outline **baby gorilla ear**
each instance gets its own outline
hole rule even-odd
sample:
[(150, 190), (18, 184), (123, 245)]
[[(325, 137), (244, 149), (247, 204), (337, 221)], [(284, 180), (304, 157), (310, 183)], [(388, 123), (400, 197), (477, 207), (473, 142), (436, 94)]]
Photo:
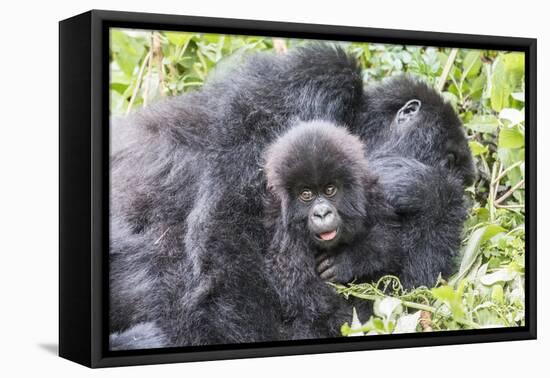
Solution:
[(398, 125), (406, 122), (413, 118), (417, 114), (421, 107), (421, 101), (416, 99), (412, 99), (406, 103), (403, 107), (398, 110), (396, 117), (396, 122)]

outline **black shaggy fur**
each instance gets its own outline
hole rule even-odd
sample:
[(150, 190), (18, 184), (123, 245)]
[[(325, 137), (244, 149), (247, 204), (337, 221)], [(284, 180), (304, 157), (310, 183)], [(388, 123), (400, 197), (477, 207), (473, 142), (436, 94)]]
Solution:
[[(446, 103), (440, 94), (423, 82), (403, 75), (389, 80), (376, 87), (367, 89), (354, 130), (364, 140), (368, 157), (372, 164), (373, 173), (379, 176), (388, 200), (400, 215), (401, 223), (400, 241), (406, 256), (400, 277), (405, 287), (430, 286), (435, 284), (439, 275), (447, 278), (455, 269), (463, 223), (467, 214), (467, 206), (464, 199), (463, 188), (473, 182), (475, 175), (473, 161), (460, 120), (450, 104)], [(401, 119), (400, 109), (411, 100), (417, 100), (421, 107), (416, 112)]]
[(245, 65), (223, 80), (208, 84), (200, 91), (174, 98), (144, 109), (125, 122), (113, 125), (111, 168), (111, 281), (110, 324), (112, 332), (124, 331), (137, 322), (155, 322), (166, 335), (166, 346), (253, 342), (279, 339), (281, 313), (279, 300), (268, 284), (263, 262), (268, 243), (263, 225), (263, 199), (265, 195), (265, 179), (261, 166), (261, 156), (266, 146), (289, 127), (294, 119), (322, 118), (343, 124), (353, 123), (354, 113), (348, 110), (357, 107), (363, 89), (356, 63), (339, 49), (310, 47), (298, 50), (284, 58), (261, 54), (252, 56)]
[[(264, 149), (298, 121), (321, 119), (345, 126), (366, 144), (369, 158), (405, 157), (414, 159), (443, 175), (433, 183), (438, 185), (456, 175), (456, 186), (470, 179), (471, 162), (458, 120), (437, 94), (422, 84), (403, 78), (364, 91), (357, 61), (332, 45), (313, 45), (297, 49), (285, 56), (254, 54), (240, 67), (223, 79), (206, 84), (201, 90), (164, 101), (141, 110), (125, 121), (112, 124), (111, 144), (110, 330), (119, 335), (143, 322), (141, 330), (152, 338), (165, 340), (164, 346), (174, 346), (265, 341), (281, 339), (282, 305), (265, 265), (265, 254), (273, 237), (265, 229), (264, 199), (267, 195), (266, 180), (261, 164)], [(427, 276), (447, 270), (452, 260), (427, 242), (430, 235), (455, 231), (461, 227), (440, 228), (432, 223), (410, 222), (406, 242), (411, 243), (409, 260), (430, 261), (432, 255), (439, 256)], [(395, 113), (412, 97), (423, 101), (419, 117), (394, 128)], [(400, 192), (387, 185), (385, 195), (399, 203), (414, 202), (415, 195)], [(411, 285), (428, 284), (422, 273), (414, 270), (425, 268), (411, 264)], [(423, 219), (429, 218), (435, 209), (431, 205), (421, 211)], [(450, 150), (459, 157), (447, 164)], [(444, 233), (439, 240), (453, 239)]]
[[(352, 132), (360, 136), (365, 143), (367, 152), (370, 158), (385, 155), (395, 155), (415, 159), (428, 166), (435, 167), (441, 166), (449, 170), (451, 174), (459, 177), (464, 185), (471, 185), (475, 176), (475, 170), (472, 157), (465, 136), (461, 121), (453, 109), (436, 90), (420, 80), (407, 76), (399, 76), (386, 80), (381, 84), (367, 89), (364, 93), (356, 121), (350, 128)], [(418, 100), (421, 105), (417, 113), (401, 123), (396, 123), (396, 117), (400, 109), (409, 101), (414, 99)]]
[[(375, 177), (371, 176), (364, 156), (363, 143), (345, 129), (326, 122), (314, 121), (295, 126), (269, 147), (266, 154), (265, 170), (270, 194), (266, 203), (266, 222), (271, 240), (266, 261), (270, 278), (283, 306), (283, 336), (288, 339), (316, 338), (339, 335), (339, 328), (344, 321), (349, 320), (351, 305), (338, 295), (317, 275), (316, 266), (321, 256), (329, 256), (339, 260), (334, 271), (326, 274), (337, 276), (348, 274), (344, 282), (351, 280), (353, 276), (368, 277), (376, 276), (389, 267), (400, 266), (400, 255), (395, 242), (397, 228), (392, 209), (387, 203)], [(337, 236), (331, 241), (318, 240), (311, 232), (309, 224), (315, 205), (326, 201), (333, 207), (335, 216), (339, 219)], [(298, 197), (304, 187), (316, 193), (316, 199), (305, 202)], [(330, 197), (324, 197), (321, 189), (327, 185), (332, 185), (338, 190)]]
[(399, 267), (392, 273), (399, 277), (404, 287), (433, 286), (437, 281), (439, 275), (447, 279), (454, 271), (460, 245), (462, 230), (467, 213), (461, 180), (444, 168), (439, 166), (433, 167), (423, 164), (416, 160), (399, 157), (387, 157), (370, 160), (370, 170), (378, 176), (380, 184), (388, 202), (394, 207), (399, 219), (399, 232), (397, 240), (402, 257)]

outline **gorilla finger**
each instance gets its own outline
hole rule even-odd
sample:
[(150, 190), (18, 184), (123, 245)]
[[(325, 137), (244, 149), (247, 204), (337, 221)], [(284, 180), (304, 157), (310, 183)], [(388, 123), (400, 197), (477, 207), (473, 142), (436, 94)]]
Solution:
[(333, 257), (330, 253), (324, 252), (321, 253), (315, 256), (315, 260), (317, 265), (321, 264), (324, 261), (328, 260), (332, 260), (332, 256)]
[(324, 271), (324, 272), (320, 274), (320, 278), (325, 281), (331, 282), (335, 282), (336, 280), (335, 268), (331, 268)]
[(333, 259), (331, 257), (327, 257), (327, 258), (323, 260), (318, 263), (316, 268), (318, 273), (320, 274), (332, 267), (333, 263)]

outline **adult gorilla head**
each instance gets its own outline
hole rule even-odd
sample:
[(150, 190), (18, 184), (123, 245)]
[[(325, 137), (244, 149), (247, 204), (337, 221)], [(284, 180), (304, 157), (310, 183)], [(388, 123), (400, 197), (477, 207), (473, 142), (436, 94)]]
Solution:
[(366, 211), (366, 200), (364, 189), (369, 180), (363, 146), (360, 140), (345, 129), (323, 121), (313, 121), (299, 124), (283, 135), (267, 149), (265, 167), (269, 189), (280, 201), (282, 219), (289, 231), (304, 235), (309, 235), (309, 242), (322, 249), (328, 249), (350, 241), (364, 230)]
[(356, 132), (366, 140), (369, 150), (378, 155), (396, 155), (415, 159), (429, 166), (436, 167), (440, 166), (445, 167), (461, 179), (465, 185), (471, 185), (475, 178), (475, 169), (470, 151), (461, 122), (453, 108), (441, 95), (438, 91), (421, 81), (408, 76), (401, 76), (387, 80), (380, 85), (369, 88), (366, 92), (363, 119), (358, 124)]

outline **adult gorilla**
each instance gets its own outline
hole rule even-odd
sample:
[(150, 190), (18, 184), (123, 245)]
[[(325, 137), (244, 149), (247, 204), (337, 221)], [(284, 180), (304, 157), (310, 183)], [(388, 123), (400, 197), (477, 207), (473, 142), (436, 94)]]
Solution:
[[(457, 117), (436, 93), (419, 83), (404, 79), (364, 92), (357, 62), (340, 49), (329, 46), (312, 45), (294, 51), (286, 56), (254, 55), (241, 67), (223, 79), (205, 85), (202, 90), (162, 102), (144, 109), (123, 123), (112, 127), (111, 192), (110, 330), (119, 334), (139, 323), (152, 340), (162, 340), (147, 347), (236, 343), (275, 340), (280, 337), (281, 312), (279, 299), (268, 283), (263, 266), (263, 255), (269, 242), (262, 224), (264, 218), (262, 202), (266, 194), (265, 177), (261, 169), (261, 155), (266, 146), (298, 120), (321, 119), (345, 126), (363, 139), (374, 157), (401, 155), (416, 159), (429, 166), (441, 166), (466, 181), (471, 175), (471, 158), (464, 152), (467, 147)], [(407, 237), (428, 262), (432, 253), (442, 253), (425, 247), (426, 232)], [(451, 263), (447, 257), (429, 268), (429, 278)], [(134, 346), (112, 342), (112, 348), (129, 348)], [(410, 99), (416, 99), (421, 106), (408, 107)], [(388, 199), (395, 197), (388, 186)], [(423, 279), (410, 285), (426, 284)]]
[[(265, 178), (261, 168), (261, 156), (265, 147), (297, 119), (307, 120), (322, 118), (340, 124), (353, 124), (362, 92), (362, 84), (356, 62), (339, 49), (314, 46), (298, 50), (287, 56), (256, 55), (225, 79), (208, 84), (201, 90), (148, 107), (123, 123), (112, 125), (111, 194), (110, 328), (112, 332), (121, 332), (138, 323), (154, 322), (158, 331), (168, 338), (161, 346), (174, 346), (278, 340), (280, 317), (279, 300), (268, 284), (263, 266), (263, 255), (267, 245), (263, 228), (263, 199), (265, 195)], [(130, 347), (112, 342), (113, 349)]]

